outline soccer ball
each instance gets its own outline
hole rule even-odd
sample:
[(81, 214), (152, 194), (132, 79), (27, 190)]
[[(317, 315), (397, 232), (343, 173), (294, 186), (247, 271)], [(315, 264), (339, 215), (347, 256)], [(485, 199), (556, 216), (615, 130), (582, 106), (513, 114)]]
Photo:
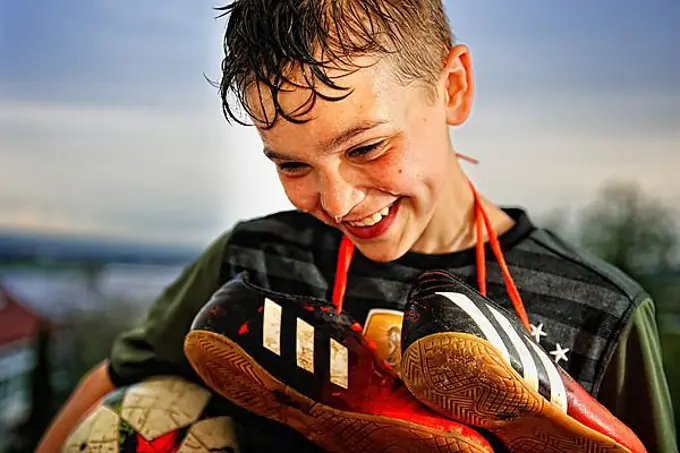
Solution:
[(204, 388), (177, 377), (158, 377), (130, 386), (118, 389), (105, 397), (75, 429), (63, 448), (62, 453), (239, 453), (232, 418), (220, 414), (218, 406), (219, 401)]

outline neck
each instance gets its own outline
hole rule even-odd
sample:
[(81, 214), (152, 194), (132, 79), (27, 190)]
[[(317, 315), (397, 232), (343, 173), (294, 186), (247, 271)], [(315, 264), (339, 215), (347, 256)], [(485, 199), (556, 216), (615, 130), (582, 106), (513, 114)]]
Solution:
[[(427, 254), (442, 254), (456, 252), (474, 247), (476, 242), (475, 219), (475, 200), (467, 177), (463, 172), (457, 159), (452, 157), (451, 168), (453, 177), (449, 178), (443, 188), (433, 216), (425, 230), (412, 249), (414, 251)], [(480, 195), (480, 200), (486, 212), (497, 235), (502, 234), (507, 231), (514, 225), (514, 221), (498, 207)], [(484, 232), (484, 241), (488, 241), (488, 235)]]

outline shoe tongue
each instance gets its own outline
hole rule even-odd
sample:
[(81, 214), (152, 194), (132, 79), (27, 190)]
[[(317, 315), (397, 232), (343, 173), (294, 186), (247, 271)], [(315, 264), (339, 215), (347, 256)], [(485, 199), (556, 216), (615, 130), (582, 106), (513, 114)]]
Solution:
[(420, 275), (416, 283), (413, 288), (414, 291), (426, 291), (430, 292), (445, 291), (454, 291), (463, 293), (467, 295), (474, 294), (478, 297), (482, 297), (480, 294), (465, 283), (457, 276), (443, 270), (435, 270), (433, 271), (428, 271)]

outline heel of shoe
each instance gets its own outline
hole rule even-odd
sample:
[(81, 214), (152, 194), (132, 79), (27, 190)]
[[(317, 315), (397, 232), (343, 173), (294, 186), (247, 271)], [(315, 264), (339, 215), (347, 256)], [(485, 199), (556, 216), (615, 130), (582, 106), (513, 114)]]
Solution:
[(497, 435), (513, 452), (578, 453), (629, 453), (629, 450), (608, 437), (580, 423), (547, 401), (537, 392), (528, 386), (518, 373), (504, 360), (498, 350), (485, 340), (467, 333), (445, 332), (427, 336), (419, 339), (403, 352), (401, 367), (401, 376), (412, 394), (422, 402), (440, 414), (459, 422), (488, 429)]

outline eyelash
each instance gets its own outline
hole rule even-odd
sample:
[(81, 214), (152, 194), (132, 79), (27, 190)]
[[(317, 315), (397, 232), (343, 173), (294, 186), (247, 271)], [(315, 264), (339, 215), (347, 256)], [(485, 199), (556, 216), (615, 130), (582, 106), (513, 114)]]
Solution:
[[(379, 142), (374, 144), (359, 147), (352, 150), (346, 154), (351, 158), (361, 158), (369, 155), (383, 146), (383, 142)], [(278, 164), (278, 170), (283, 173), (290, 175), (295, 175), (304, 171), (308, 167), (307, 164), (296, 162), (286, 162)]]
[(383, 142), (379, 142), (373, 144), (360, 147), (352, 150), (348, 152), (348, 157), (364, 157), (379, 149), (383, 146)]
[(282, 172), (287, 174), (294, 175), (300, 172), (306, 168), (306, 164), (295, 162), (287, 162), (278, 164), (278, 169)]

